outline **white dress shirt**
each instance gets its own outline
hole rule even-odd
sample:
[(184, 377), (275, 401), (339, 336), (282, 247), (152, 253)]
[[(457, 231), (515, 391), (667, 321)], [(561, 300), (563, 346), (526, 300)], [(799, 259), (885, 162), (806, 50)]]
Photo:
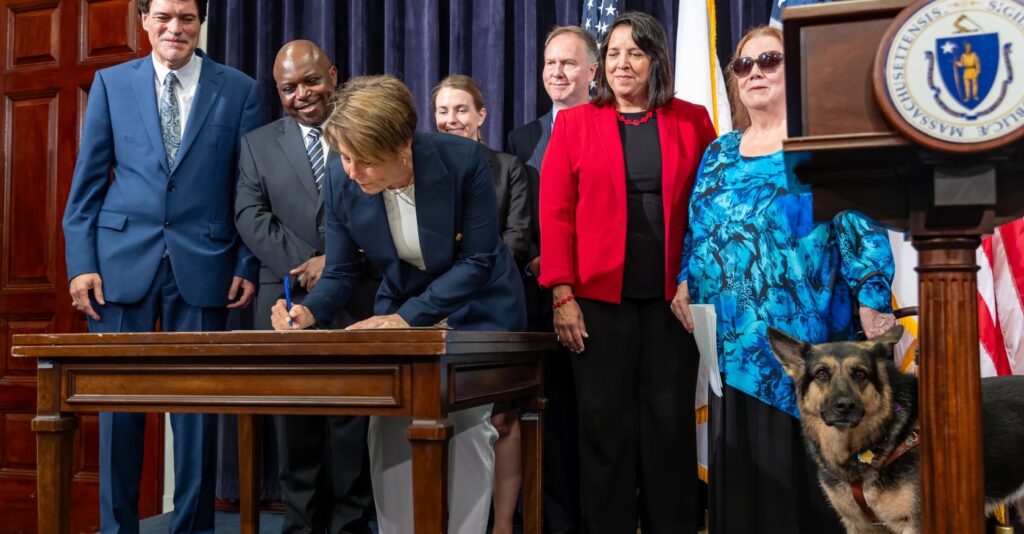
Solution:
[(421, 270), (425, 270), (425, 264), (421, 250), (418, 232), (418, 223), (416, 214), (415, 203), (414, 185), (405, 190), (397, 193), (387, 190), (382, 192), (392, 238), (399, 258)]
[[(191, 59), (182, 67), (174, 72), (178, 80), (178, 86), (175, 91), (178, 101), (182, 130), (179, 134), (183, 137), (186, 130), (188, 120), (197, 89), (202, 65), (202, 60), (197, 53), (193, 53)], [(163, 83), (168, 73), (173, 71), (158, 61), (154, 55), (152, 59), (155, 71), (156, 102), (159, 103), (164, 90)]]

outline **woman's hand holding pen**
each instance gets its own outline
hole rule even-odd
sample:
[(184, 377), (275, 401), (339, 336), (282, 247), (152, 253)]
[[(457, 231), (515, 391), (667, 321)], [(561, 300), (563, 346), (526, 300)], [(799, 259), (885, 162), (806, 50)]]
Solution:
[[(271, 317), (272, 325), (275, 330), (290, 330), (307, 328), (314, 325), (316, 321), (309, 309), (304, 306), (297, 304), (292, 305), (289, 312), (285, 299), (279, 299), (272, 308), (271, 313)], [(289, 321), (293, 323), (289, 327)]]

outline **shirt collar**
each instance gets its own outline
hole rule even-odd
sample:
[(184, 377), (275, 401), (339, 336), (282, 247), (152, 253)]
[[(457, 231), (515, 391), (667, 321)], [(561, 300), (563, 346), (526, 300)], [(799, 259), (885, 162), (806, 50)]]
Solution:
[[(186, 87), (193, 82), (198, 73), (199, 68), (199, 64), (201, 60), (198, 54), (193, 52), (192, 56), (188, 62), (178, 70), (174, 71), (182, 87)], [(172, 71), (156, 59), (155, 55), (151, 55), (158, 83), (163, 86), (165, 77)]]
[[(312, 129), (314, 128), (303, 124), (296, 121), (300, 129), (304, 143), (307, 138), (309, 133)], [(321, 138), (323, 141), (323, 129), (324, 123), (317, 126), (320, 130), (321, 134)]]

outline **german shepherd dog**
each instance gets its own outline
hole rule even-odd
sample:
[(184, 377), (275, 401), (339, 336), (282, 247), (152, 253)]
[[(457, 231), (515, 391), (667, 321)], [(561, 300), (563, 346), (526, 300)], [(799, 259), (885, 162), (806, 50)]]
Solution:
[[(794, 339), (774, 329), (769, 329), (768, 338), (774, 354), (794, 383), (806, 447), (817, 464), (820, 483), (832, 505), (838, 512), (848, 533), (855, 534), (882, 533), (915, 534), (919, 532), (920, 505), (919, 494), (918, 401), (918, 380), (916, 376), (900, 372), (893, 362), (893, 348), (903, 333), (902, 326), (897, 326), (875, 340), (828, 343), (813, 345)], [(1024, 376), (985, 378), (982, 383), (985, 496), (986, 514), (1002, 503), (1013, 505), (1024, 515)]]

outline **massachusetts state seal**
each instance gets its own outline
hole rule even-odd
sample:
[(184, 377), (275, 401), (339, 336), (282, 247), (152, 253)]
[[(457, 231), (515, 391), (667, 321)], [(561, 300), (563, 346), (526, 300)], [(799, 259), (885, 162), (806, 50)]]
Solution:
[(922, 0), (908, 7), (895, 20), (886, 35), (875, 61), (875, 92), (882, 109), (900, 131), (915, 141), (927, 147), (948, 152), (971, 153), (994, 149), (1012, 142), (1024, 134), (1024, 4), (1014, 0)]

